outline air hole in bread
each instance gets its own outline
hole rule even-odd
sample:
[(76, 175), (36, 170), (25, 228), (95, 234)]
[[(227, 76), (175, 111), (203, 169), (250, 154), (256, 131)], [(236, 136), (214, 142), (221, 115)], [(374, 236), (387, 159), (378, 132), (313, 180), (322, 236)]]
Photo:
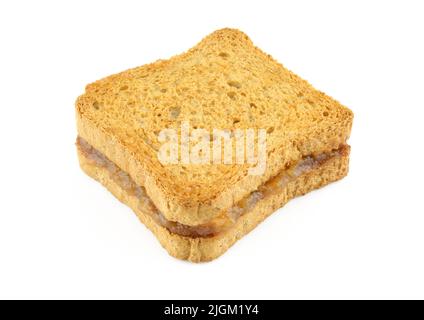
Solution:
[(173, 107), (175, 108), (171, 108), (169, 113), (169, 117), (172, 121), (173, 120), (177, 119), (180, 114), (181, 110), (179, 107)]
[(255, 103), (250, 103), (250, 107), (256, 109), (257, 109), (257, 107)]
[(164, 88), (160, 90), (162, 94), (163, 93), (166, 93), (167, 91), (168, 90)]
[(310, 99), (306, 99), (306, 101), (309, 105), (314, 106), (315, 105), (313, 101)]
[(236, 93), (233, 91), (231, 91), (227, 93), (228, 97), (232, 98), (230, 99), (235, 99), (236, 97)]
[(225, 52), (221, 52), (220, 54), (219, 52), (219, 56), (222, 58), (228, 58), (229, 56), (229, 54)]
[(99, 108), (100, 106), (98, 101), (94, 101), (93, 104), (93, 108), (97, 110), (99, 110)]
[(234, 87), (238, 89), (242, 88), (241, 87), (241, 83), (237, 81), (228, 81), (227, 84), (232, 87)]
[(233, 118), (233, 123), (234, 125), (240, 123), (241, 120), (237, 118), (235, 118), (234, 120)]
[(275, 128), (273, 127), (271, 127), (267, 129), (267, 133), (270, 134), (274, 132)]
[(121, 91), (125, 91), (129, 89), (130, 88), (126, 85), (122, 86), (120, 89)]
[(329, 116), (329, 112), (325, 111), (323, 112), (323, 116), (328, 117)]

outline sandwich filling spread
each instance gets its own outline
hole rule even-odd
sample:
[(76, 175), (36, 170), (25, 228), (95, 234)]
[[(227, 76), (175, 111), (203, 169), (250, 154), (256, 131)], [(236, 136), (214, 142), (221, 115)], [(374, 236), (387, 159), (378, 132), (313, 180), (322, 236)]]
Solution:
[(337, 150), (315, 156), (307, 156), (262, 185), (258, 189), (247, 196), (232, 207), (207, 223), (195, 226), (189, 226), (172, 221), (167, 220), (163, 214), (159, 211), (148, 196), (144, 187), (139, 185), (131, 178), (129, 174), (120, 169), (117, 165), (79, 136), (77, 140), (77, 145), (81, 153), (91, 165), (107, 170), (112, 180), (130, 195), (137, 197), (140, 211), (151, 216), (154, 221), (171, 232), (179, 235), (196, 238), (199, 237), (212, 237), (232, 227), (242, 215), (253, 209), (259, 201), (273, 195), (282, 193), (287, 184), (300, 176), (309, 172), (315, 169), (331, 158), (342, 156), (346, 152), (347, 146), (342, 146)]

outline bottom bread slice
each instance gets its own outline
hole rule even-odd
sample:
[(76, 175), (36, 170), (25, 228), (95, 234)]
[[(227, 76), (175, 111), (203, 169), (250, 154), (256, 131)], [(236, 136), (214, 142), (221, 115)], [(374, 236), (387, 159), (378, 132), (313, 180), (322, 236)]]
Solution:
[(229, 249), (234, 243), (252, 230), (261, 222), (275, 211), (283, 206), (290, 200), (342, 178), (347, 175), (349, 162), (349, 146), (344, 146), (343, 151), (327, 159), (311, 170), (304, 173), (287, 183), (281, 192), (270, 194), (255, 203), (253, 207), (237, 219), (232, 227), (217, 234), (209, 237), (200, 237), (184, 236), (172, 232), (158, 222), (149, 214), (140, 209), (140, 198), (133, 193), (129, 192), (113, 179), (107, 169), (96, 165), (78, 147), (78, 155), (81, 167), (86, 174), (103, 184), (114, 196), (133, 210), (144, 225), (152, 231), (169, 254), (179, 259), (195, 262), (206, 262), (217, 258)]

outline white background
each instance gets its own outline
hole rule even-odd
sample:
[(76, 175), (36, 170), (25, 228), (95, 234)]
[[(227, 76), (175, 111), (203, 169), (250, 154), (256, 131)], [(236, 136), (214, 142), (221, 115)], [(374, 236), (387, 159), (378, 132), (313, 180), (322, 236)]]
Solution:
[[(151, 299), (220, 298), (424, 298), (423, 118), (424, 50), (423, 46), (424, 12), (422, 1), (169, 1), (2, 1), (0, 5), (0, 121), (1, 144), (0, 213), (0, 298), (147, 298)], [(352, 138), (351, 172), (346, 179), (290, 203), (267, 220), (216, 261), (201, 265), (182, 262), (168, 256), (150, 232), (136, 219), (135, 215), (98, 184), (84, 175), (79, 169), (74, 146), (76, 136), (74, 102), (86, 84), (113, 73), (179, 53), (191, 47), (209, 33), (221, 27), (236, 27), (246, 32), (259, 47), (270, 53), (287, 67), (351, 108), (355, 114)]]

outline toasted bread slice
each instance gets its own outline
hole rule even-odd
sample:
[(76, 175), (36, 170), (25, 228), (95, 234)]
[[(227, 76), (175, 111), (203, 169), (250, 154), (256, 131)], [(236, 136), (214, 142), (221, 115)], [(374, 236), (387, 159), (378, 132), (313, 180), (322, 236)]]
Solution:
[[(190, 226), (203, 224), (219, 216), (223, 210), (228, 209), (289, 166), (308, 156), (321, 154), (336, 150), (346, 143), (350, 133), (353, 115), (351, 111), (323, 93), (316, 90), (309, 84), (285, 68), (271, 57), (255, 47), (244, 33), (233, 29), (222, 29), (211, 34), (187, 52), (164, 61), (158, 61), (105, 78), (87, 86), (85, 92), (76, 102), (78, 134), (130, 176), (137, 184), (144, 187), (148, 196), (167, 220)], [(228, 129), (245, 128), (267, 129), (267, 166), (264, 174), (259, 176), (248, 175), (249, 165), (190, 165), (180, 164), (165, 166), (160, 163), (157, 154), (161, 144), (158, 140), (158, 132), (165, 128), (179, 128), (182, 121), (188, 121), (193, 128), (198, 127), (210, 130), (214, 128)], [(117, 197), (132, 206), (131, 201), (124, 196)], [(323, 180), (328, 181), (341, 177), (336, 174)], [(90, 173), (98, 180), (102, 173)], [(262, 217), (268, 214), (268, 209), (260, 212)], [(310, 185), (301, 190), (311, 189)]]
[[(80, 139), (77, 144), (78, 148), (78, 155), (81, 167), (88, 175), (101, 183), (122, 202), (131, 208), (146, 227), (152, 231), (169, 254), (177, 258), (194, 262), (203, 262), (212, 260), (220, 256), (226, 251), (238, 240), (252, 230), (269, 215), (293, 198), (304, 194), (347, 176), (350, 147), (344, 146), (337, 151), (329, 153), (327, 157), (322, 158), (306, 170), (301, 170), (289, 180), (279, 176), (280, 182), (285, 181), (279, 186), (274, 178), (259, 191), (255, 191), (250, 198), (257, 200), (245, 208), (244, 212), (229, 226), (216, 233), (192, 234), (187, 234), (187, 228), (175, 228), (175, 224), (167, 223), (145, 193), (145, 189), (138, 186), (129, 176), (114, 165), (110, 160)], [(246, 205), (242, 201), (237, 204), (237, 208)]]

